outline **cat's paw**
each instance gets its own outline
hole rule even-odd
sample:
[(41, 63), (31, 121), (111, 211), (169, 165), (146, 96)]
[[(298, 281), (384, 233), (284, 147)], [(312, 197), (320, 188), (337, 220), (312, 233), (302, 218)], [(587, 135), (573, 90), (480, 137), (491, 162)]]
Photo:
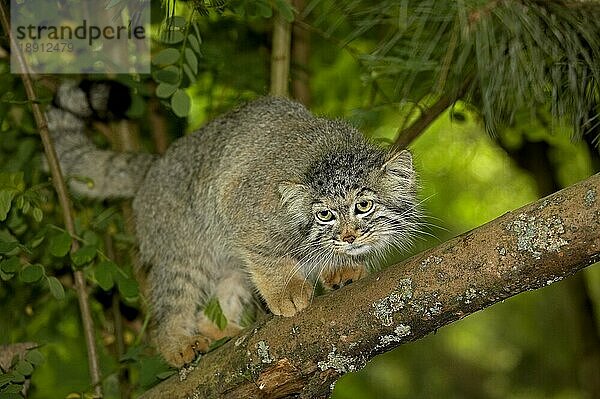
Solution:
[(367, 275), (367, 268), (363, 265), (357, 265), (353, 266), (348, 266), (324, 270), (320, 278), (322, 284), (326, 291), (331, 291), (336, 290), (355, 281), (357, 281), (363, 278)]
[(192, 336), (178, 335), (180, 336), (170, 338), (168, 343), (160, 348), (160, 351), (165, 360), (171, 365), (175, 367), (180, 368), (186, 364), (191, 363), (199, 353), (205, 353), (209, 350), (210, 340), (201, 335)]
[(295, 314), (309, 306), (312, 300), (313, 292), (313, 287), (311, 282), (300, 278), (293, 278), (286, 286), (282, 292), (269, 293), (265, 295), (261, 292), (269, 308), (273, 314), (288, 317), (294, 316)]

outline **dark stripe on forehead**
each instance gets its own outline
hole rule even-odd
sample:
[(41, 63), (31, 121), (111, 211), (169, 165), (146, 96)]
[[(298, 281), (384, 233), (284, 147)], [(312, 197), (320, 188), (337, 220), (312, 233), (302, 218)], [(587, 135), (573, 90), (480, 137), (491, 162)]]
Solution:
[(365, 146), (354, 151), (347, 151), (332, 152), (324, 155), (311, 166), (306, 174), (306, 180), (308, 184), (318, 195), (327, 196), (338, 196), (345, 197), (348, 192), (358, 190), (364, 188), (366, 178), (372, 170), (379, 168), (383, 161), (383, 156), (381, 151), (377, 149)]

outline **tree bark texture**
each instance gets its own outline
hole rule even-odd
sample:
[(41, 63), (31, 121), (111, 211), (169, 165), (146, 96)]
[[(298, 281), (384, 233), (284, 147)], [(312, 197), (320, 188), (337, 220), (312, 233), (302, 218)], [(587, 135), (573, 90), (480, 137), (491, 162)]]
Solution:
[(292, 318), (270, 317), (199, 360), (198, 365), (184, 370), (145, 393), (142, 398), (283, 398), (287, 397), (316, 398), (328, 397), (335, 382), (341, 375), (361, 369), (375, 355), (386, 352), (404, 343), (421, 338), (454, 321), (519, 293), (543, 287), (558, 281), (600, 260), (600, 173), (588, 179), (500, 217), (484, 225), (342, 289), (315, 299), (310, 307)]

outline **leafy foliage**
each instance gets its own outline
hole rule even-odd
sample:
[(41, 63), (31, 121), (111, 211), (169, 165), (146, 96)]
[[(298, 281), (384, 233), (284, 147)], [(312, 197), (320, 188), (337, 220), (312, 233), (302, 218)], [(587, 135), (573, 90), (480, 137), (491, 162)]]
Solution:
[[(376, 38), (367, 52), (357, 54), (364, 68), (363, 81), (375, 87), (381, 102), (398, 104), (402, 107), (408, 103), (429, 102), (440, 95), (460, 92), (466, 83), (470, 93), (470, 100), (481, 113), (488, 129), (493, 132), (514, 122), (520, 112), (534, 113), (539, 106), (546, 107), (557, 119), (570, 121), (576, 136), (597, 129), (600, 67), (598, 63), (600, 35), (600, 7), (593, 1), (496, 1), (466, 0), (454, 2), (395, 0), (377, 2), (361, 1), (350, 2), (340, 7), (339, 2), (313, 1), (317, 26), (327, 26), (326, 35), (347, 31), (347, 23), (352, 24), (351, 32), (341, 39), (346, 46), (366, 37)], [(338, 15), (331, 24), (332, 17), (322, 18), (330, 12)], [(405, 112), (410, 116), (413, 107), (409, 106)]]
[(169, 46), (152, 56), (152, 63), (160, 68), (153, 73), (153, 77), (158, 84), (155, 92), (157, 97), (166, 100), (164, 104), (171, 108), (178, 117), (186, 117), (190, 110), (190, 99), (184, 88), (196, 82), (199, 70), (198, 65), (198, 58), (202, 55), (200, 51), (201, 37), (197, 24), (180, 16), (172, 16), (165, 21), (159, 39), (161, 43)]
[(13, 357), (11, 367), (5, 372), (0, 368), (0, 398), (5, 399), (22, 399), (23, 397), (22, 393), (24, 389), (24, 385), (27, 379), (29, 379), (36, 368), (44, 363), (45, 359), (44, 355), (37, 349), (33, 348), (26, 351), (23, 357), (18, 355)]

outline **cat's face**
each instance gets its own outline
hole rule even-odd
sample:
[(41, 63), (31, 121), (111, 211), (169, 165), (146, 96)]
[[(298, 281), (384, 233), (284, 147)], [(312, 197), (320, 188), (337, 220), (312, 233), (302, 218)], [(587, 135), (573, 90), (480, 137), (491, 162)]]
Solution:
[(307, 184), (293, 185), (281, 190), (293, 220), (303, 220), (306, 224), (305, 250), (303, 255), (325, 263), (351, 263), (365, 260), (374, 256), (382, 256), (393, 247), (407, 247), (416, 230), (419, 216), (415, 195), (415, 177), (410, 153), (405, 151), (389, 156), (379, 153), (351, 157), (342, 154), (339, 159), (329, 159), (310, 175), (314, 178)]

